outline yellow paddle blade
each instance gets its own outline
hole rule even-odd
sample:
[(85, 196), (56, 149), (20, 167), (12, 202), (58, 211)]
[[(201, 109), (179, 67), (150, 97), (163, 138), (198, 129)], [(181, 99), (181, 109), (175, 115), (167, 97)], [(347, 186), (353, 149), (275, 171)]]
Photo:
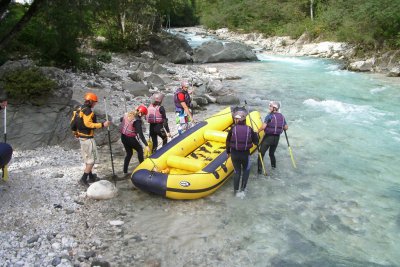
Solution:
[(7, 182), (9, 179), (8, 167), (9, 166), (5, 165), (2, 170), (3, 172), (2, 176), (3, 180)]
[(267, 176), (268, 175), (265, 167), (261, 153), (258, 153), (260, 161), (261, 161), (262, 169), (263, 167), (264, 175)]
[(149, 149), (149, 151), (145, 150), (144, 153), (144, 158), (149, 158), (147, 157), (151, 156), (153, 147), (153, 143), (151, 139), (149, 138), (147, 141)]
[(294, 168), (298, 168), (296, 166), (296, 163), (295, 163), (291, 148), (289, 145), (289, 151), (292, 163)]

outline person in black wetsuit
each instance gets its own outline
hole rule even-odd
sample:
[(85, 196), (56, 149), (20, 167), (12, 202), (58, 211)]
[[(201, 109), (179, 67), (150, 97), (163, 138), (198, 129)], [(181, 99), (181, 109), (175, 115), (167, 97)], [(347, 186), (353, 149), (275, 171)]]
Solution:
[(166, 112), (164, 107), (161, 104), (164, 97), (163, 93), (156, 93), (152, 96), (153, 100), (149, 107), (148, 106), (147, 122), (150, 124), (149, 135), (151, 138), (153, 143), (153, 147), (152, 151), (153, 153), (157, 150), (158, 144), (158, 135), (162, 139), (163, 147), (167, 143), (168, 137), (171, 138), (170, 130), (168, 124), (168, 120), (166, 116)]
[[(262, 161), (267, 150), (269, 150), (269, 155), (272, 169), (276, 169), (276, 159), (274, 154), (279, 143), (280, 135), (282, 132), (288, 130), (288, 125), (287, 125), (285, 117), (279, 112), (280, 106), (279, 102), (271, 101), (269, 104), (269, 109), (270, 113), (265, 117), (263, 125), (259, 128), (258, 132), (265, 131), (264, 137), (260, 145), (260, 150)], [(262, 172), (262, 164), (260, 159), (258, 159), (258, 173), (261, 174)]]
[[(232, 161), (234, 168), (235, 173), (234, 176), (234, 194), (237, 196), (244, 196), (244, 191), (246, 188), (248, 179), (250, 172), (250, 149), (254, 144), (258, 144), (259, 139), (256, 133), (250, 127), (245, 124), (246, 120), (247, 112), (244, 108), (236, 110), (233, 115), (235, 124), (228, 133), (226, 141), (227, 157), (231, 156)], [(240, 179), (242, 180), (240, 190), (239, 192), (239, 187)]]
[(143, 149), (137, 138), (138, 135), (145, 146), (145, 150), (149, 150), (148, 144), (143, 134), (142, 125), (142, 117), (147, 115), (147, 109), (144, 105), (140, 105), (136, 110), (125, 114), (120, 120), (121, 122), (120, 128), (121, 136), (121, 140), (124, 146), (126, 153), (123, 169), (124, 174), (128, 174), (128, 169), (129, 163), (133, 154), (133, 149), (137, 151), (139, 163), (143, 162), (144, 158)]

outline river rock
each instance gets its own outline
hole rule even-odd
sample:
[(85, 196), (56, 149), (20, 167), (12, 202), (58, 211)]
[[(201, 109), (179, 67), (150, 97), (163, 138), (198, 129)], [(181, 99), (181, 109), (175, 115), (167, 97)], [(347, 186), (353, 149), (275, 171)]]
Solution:
[(210, 41), (204, 43), (193, 51), (193, 61), (196, 63), (204, 63), (227, 62), (253, 61), (257, 61), (257, 57), (254, 51), (247, 45), (235, 42), (225, 43), (214, 41)]
[(92, 184), (91, 184), (87, 190), (87, 196), (92, 199), (101, 200), (111, 199), (112, 198), (116, 196), (118, 191), (116, 187), (110, 182), (106, 180), (101, 180)]

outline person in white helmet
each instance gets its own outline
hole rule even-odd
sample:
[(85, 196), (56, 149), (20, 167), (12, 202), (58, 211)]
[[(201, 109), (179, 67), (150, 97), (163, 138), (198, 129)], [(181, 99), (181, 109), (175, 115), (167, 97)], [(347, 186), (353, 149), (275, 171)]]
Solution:
[[(263, 159), (266, 152), (269, 148), (269, 155), (272, 168), (276, 168), (276, 159), (274, 154), (278, 145), (279, 141), (280, 135), (283, 131), (289, 129), (284, 116), (279, 112), (280, 106), (279, 102), (271, 101), (269, 104), (269, 114), (265, 118), (263, 124), (257, 132), (265, 131), (264, 137), (260, 145), (260, 152)], [(262, 172), (262, 165), (260, 159), (258, 159), (258, 173), (261, 174)]]
[(166, 114), (165, 108), (161, 105), (164, 97), (163, 93), (155, 93), (152, 97), (152, 103), (148, 107), (148, 113), (146, 118), (148, 123), (150, 124), (149, 135), (152, 139), (153, 147), (152, 151), (153, 153), (157, 150), (158, 144), (158, 137), (162, 138), (163, 147), (167, 143), (168, 137), (171, 138), (170, 130), (168, 124), (168, 120)]

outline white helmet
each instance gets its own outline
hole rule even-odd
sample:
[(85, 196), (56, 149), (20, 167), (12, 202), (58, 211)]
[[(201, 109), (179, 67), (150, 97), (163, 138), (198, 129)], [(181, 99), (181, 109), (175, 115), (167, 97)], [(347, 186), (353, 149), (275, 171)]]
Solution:
[(188, 88), (189, 86), (189, 82), (185, 80), (184, 79), (181, 83), (181, 87), (183, 88), (184, 87)]
[(154, 93), (152, 97), (152, 102), (155, 103), (153, 102), (157, 102), (161, 103), (164, 97), (164, 94), (160, 93)]
[(238, 110), (234, 112), (234, 116), (233, 116), (234, 118), (240, 120), (238, 121), (243, 121), (245, 120), (247, 115), (247, 111), (245, 110)]
[(281, 109), (280, 108), (280, 103), (276, 101), (272, 101), (269, 103), (269, 107), (270, 106), (276, 109), (277, 110)]

